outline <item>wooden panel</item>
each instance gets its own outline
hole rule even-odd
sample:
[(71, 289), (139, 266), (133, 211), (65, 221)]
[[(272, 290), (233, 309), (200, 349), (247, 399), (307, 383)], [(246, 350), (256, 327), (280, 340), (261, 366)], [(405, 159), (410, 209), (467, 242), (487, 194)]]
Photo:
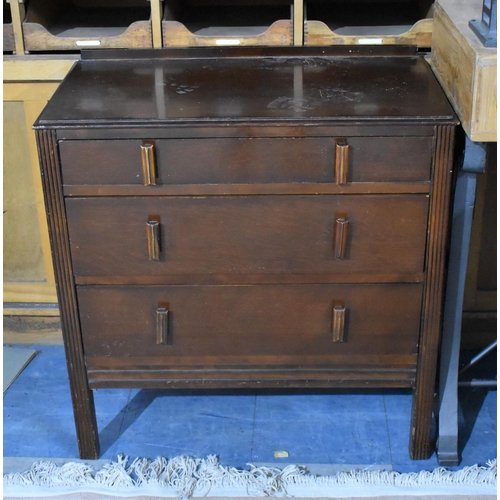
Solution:
[[(153, 141), (157, 170), (156, 185), (194, 184), (201, 183), (215, 184), (336, 182), (335, 170), (336, 156), (335, 138), (269, 138), (229, 139), (174, 139)], [(347, 182), (429, 181), (432, 149), (432, 137), (350, 137), (345, 141), (348, 151)], [(63, 180), (65, 185), (144, 184), (141, 156), (142, 141), (61, 141), (59, 145), (63, 169)]]
[(304, 43), (304, 4), (303, 0), (293, 0), (293, 45), (298, 46), (302, 46)]
[(148, 126), (147, 133), (136, 124), (126, 128), (119, 128), (119, 136), (113, 127), (74, 127), (58, 129), (56, 133), (59, 140), (116, 140), (118, 136), (121, 139), (173, 139), (228, 138), (291, 137), (347, 137), (352, 136), (375, 137), (434, 137), (434, 127), (431, 122), (420, 126), (392, 123), (378, 123), (376, 127), (371, 124), (341, 124), (336, 123), (326, 125), (317, 124), (313, 127), (299, 124), (281, 124), (277, 127), (260, 124), (247, 124), (242, 127), (221, 127), (216, 124), (206, 125), (200, 127)]
[(15, 48), (16, 54), (20, 55), (24, 55), (24, 43), (22, 27), (22, 22), (25, 16), (25, 8), (24, 3), (12, 1), (9, 5), (11, 10), (13, 33), (14, 31)]
[(4, 102), (3, 108), (4, 114), (4, 219), (4, 281), (44, 281), (46, 277), (38, 218), (35, 191), (31, 166), (23, 102)]
[(479, 141), (497, 141), (497, 64), (495, 60), (479, 60), (476, 67), (476, 76), (473, 109), (473, 115), (470, 136), (472, 140)]
[(320, 21), (308, 20), (305, 24), (305, 45), (317, 46), (318, 45), (344, 45), (371, 44), (376, 45), (385, 44), (394, 45), (392, 44), (415, 45), (421, 47), (430, 47), (432, 38), (433, 28), (433, 19), (424, 19), (419, 21), (407, 31), (396, 35), (345, 35), (337, 34), (330, 29), (326, 24)]
[(86, 369), (84, 362), (79, 316), (75, 288), (71, 268), (70, 251), (65, 216), (56, 139), (54, 131), (37, 131), (37, 141), (41, 167), (44, 175), (42, 177), (48, 217), (48, 222), (52, 243), (57, 250), (54, 254), (54, 269), (57, 283), (61, 322), (66, 354), (80, 457), (90, 459), (97, 459), (99, 455), (99, 442), (93, 395), (89, 388)]
[[(67, 74), (78, 58), (78, 56), (69, 54), (64, 56), (56, 55), (49, 56), (39, 54), (35, 56), (31, 55), (27, 55), (22, 58), (14, 56), (4, 56), (3, 63), (3, 78), (4, 82), (13, 81), (17, 82), (38, 80), (45, 81), (55, 81), (60, 82)], [(38, 91), (32, 98), (36, 98), (41, 99), (41, 96)]]
[(497, 143), (489, 143), (486, 149), (486, 170), (485, 174), (478, 175), (476, 198), (469, 253), (464, 300), (464, 311), (471, 313), (485, 311), (497, 311), (497, 305), (497, 200)]
[[(90, 370), (118, 367), (148, 371), (144, 364), (159, 368), (185, 364), (240, 364), (254, 364), (267, 365), (299, 364), (304, 368), (320, 364), (329, 365), (335, 358), (335, 365), (372, 364), (378, 356), (393, 356), (393, 363), (414, 365), (419, 331), (422, 284), (398, 285), (303, 285), (236, 286), (124, 287), (77, 287), (86, 361)], [(164, 303), (168, 303), (170, 343), (157, 344), (157, 308)], [(340, 302), (346, 310), (344, 342), (335, 342), (332, 321), (333, 306)]]
[(434, 29), (431, 64), (441, 84), (459, 117), (463, 127), (470, 139), (477, 142), (496, 141), (497, 119), (496, 121), (497, 92), (496, 73), (497, 57), (495, 48), (485, 48), (468, 26), (469, 20), (480, 16), (482, 4), (481, 0), (440, 0), (436, 5), (434, 20)]
[(187, 47), (206, 46), (229, 45), (247, 46), (264, 45), (268, 46), (273, 45), (292, 45), (292, 21), (279, 20), (272, 24), (267, 31), (259, 35), (253, 36), (240, 36), (236, 35), (226, 36), (202, 36), (196, 35), (189, 31), (183, 24), (176, 21), (163, 21), (163, 42), (165, 47)]
[(6, 315), (4, 310), (3, 325), (3, 340), (4, 344), (18, 344), (25, 345), (29, 344), (58, 345), (62, 345), (63, 343), (61, 328), (59, 317), (43, 316), (29, 315), (31, 316), (14, 316)]
[(3, 281), (3, 300), (9, 302), (16, 302), (35, 303), (39, 302), (48, 303), (57, 303), (57, 296), (54, 282), (49, 280), (50, 281), (38, 282), (29, 281), (27, 282), (15, 282)]
[(497, 182), (497, 146), (494, 142), (488, 153), (489, 159), (487, 167), (486, 177), (485, 182), (486, 183), (484, 196), (485, 200), (485, 207), (482, 217), (482, 224), (481, 247), (479, 258), (477, 286), (480, 291), (496, 291), (497, 287)]
[[(9, 120), (4, 129), (5, 137), (12, 136), (11, 154), (15, 163), (10, 166), (18, 170), (11, 170), (7, 167), (10, 163), (6, 162), (4, 176), (12, 175), (13, 185), (5, 186), (5, 195), (7, 199), (12, 198), (16, 199), (23, 190), (28, 190), (27, 197), (20, 210), (8, 213), (13, 225), (4, 239), (4, 251), (15, 255), (16, 260), (20, 258), (24, 261), (19, 263), (24, 273), (33, 273), (33, 267), (30, 263), (36, 254), (29, 249), (35, 244), (41, 253), (37, 260), (38, 270), (30, 279), (28, 275), (9, 281), (4, 275), (4, 300), (8, 302), (42, 302), (53, 303), (57, 301), (48, 233), (35, 136), (31, 126), (49, 98), (59, 85), (55, 83), (12, 83), (4, 84), (4, 99), (11, 102), (7, 105), (19, 107), (24, 117), (23, 121)], [(24, 171), (16, 164), (24, 155), (28, 155), (25, 159), (27, 163)], [(31, 219), (27, 218), (23, 213), (28, 207), (32, 208)], [(27, 228), (29, 232), (24, 237), (22, 232)], [(24, 260), (23, 255), (28, 251), (28, 258)], [(24, 137), (27, 142), (20, 148)], [(19, 245), (15, 245), (16, 237)], [(7, 147), (4, 152), (10, 151)]]
[(106, 185), (102, 186), (92, 185), (75, 185), (65, 186), (64, 191), (65, 195), (73, 197), (100, 196), (204, 196), (231, 195), (250, 195), (323, 194), (428, 194), (430, 190), (430, 182), (391, 182), (369, 183), (365, 182), (340, 185), (329, 183), (303, 183), (285, 184), (281, 183), (263, 184), (195, 184), (157, 185), (152, 190), (150, 186), (126, 185)]
[(411, 274), (395, 274), (391, 273), (383, 274), (344, 274), (340, 273), (330, 274), (279, 274), (275, 275), (249, 274), (184, 274), (144, 276), (75, 276), (75, 283), (85, 285), (93, 284), (100, 285), (174, 285), (201, 284), (205, 285), (224, 284), (301, 284), (334, 283), (338, 284), (347, 283), (418, 283), (424, 281), (424, 272)]
[(410, 439), (410, 457), (415, 460), (428, 458), (432, 452), (433, 446), (431, 433), (434, 402), (434, 390), (443, 311), (445, 269), (446, 265), (451, 192), (453, 168), (453, 155), (455, 127), (437, 127), (435, 159), (433, 177), (433, 194), (430, 202), (428, 236), (426, 252), (427, 273), (424, 288), (419, 360), (416, 386), (412, 406), (412, 419)]
[(162, 8), (163, 0), (149, 0), (151, 5), (151, 18), (152, 40), (152, 44), (153, 48), (162, 48)]
[[(74, 272), (76, 276), (100, 275), (117, 276), (176, 274), (258, 274), (305, 273), (414, 273), (423, 271), (428, 199), (425, 195), (344, 197), (340, 196), (273, 196), (186, 198), (74, 198), (66, 200), (67, 213)], [(333, 246), (335, 221), (339, 216), (350, 220), (346, 259), (335, 259)], [(159, 220), (161, 224), (161, 256), (159, 261), (149, 261), (146, 228), (147, 219)]]
[(57, 304), (37, 303), (27, 303), (15, 302), (5, 303), (4, 301), (3, 308), (4, 315), (17, 316), (36, 316), (40, 317), (53, 316), (59, 316), (59, 309)]

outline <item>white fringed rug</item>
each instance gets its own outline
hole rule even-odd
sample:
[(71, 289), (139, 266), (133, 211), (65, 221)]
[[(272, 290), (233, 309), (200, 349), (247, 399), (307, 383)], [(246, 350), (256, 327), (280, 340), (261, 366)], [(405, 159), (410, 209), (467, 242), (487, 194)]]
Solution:
[(4, 499), (28, 500), (46, 498), (57, 500), (112, 500), (118, 497), (133, 500), (158, 500), (166, 498), (185, 499), (208, 496), (213, 500), (220, 498), (243, 499), (269, 497), (292, 497), (298, 499), (321, 499), (438, 500), (492, 500), (496, 498), (496, 481), (497, 471), (496, 460), (488, 463), (486, 467), (472, 466), (453, 472), (440, 467), (430, 472), (406, 473), (356, 470), (328, 476), (311, 475), (303, 466), (289, 465), (284, 468), (250, 466), (248, 470), (222, 466), (216, 456), (208, 456), (206, 460), (182, 456), (169, 459), (159, 457), (153, 461), (146, 459), (136, 459), (129, 465), (127, 457), (119, 456), (117, 461), (106, 464), (98, 472), (85, 463), (67, 463), (59, 467), (52, 462), (45, 461), (33, 463), (31, 469), (22, 473), (6, 474), (4, 478)]

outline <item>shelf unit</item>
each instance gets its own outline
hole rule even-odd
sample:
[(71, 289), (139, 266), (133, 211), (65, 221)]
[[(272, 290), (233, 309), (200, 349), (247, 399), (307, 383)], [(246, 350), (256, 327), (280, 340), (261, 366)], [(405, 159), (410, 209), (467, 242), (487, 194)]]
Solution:
[[(85, 0), (12, 0), (11, 7), (4, 1), (4, 53), (75, 52), (85, 48), (142, 48), (250, 45), (270, 46), (307, 45), (408, 44), (430, 48), (433, 23), (432, 17), (433, 5), (432, 0), (358, 0), (354, 2), (346, 0)], [(16, 31), (16, 21), (20, 27)]]
[(324, 0), (305, 0), (304, 11), (304, 45), (311, 45), (404, 44), (416, 45), (420, 47), (430, 47), (432, 32), (432, 17), (433, 5), (432, 0), (363, 0), (356, 2), (345, 0), (328, 1)]

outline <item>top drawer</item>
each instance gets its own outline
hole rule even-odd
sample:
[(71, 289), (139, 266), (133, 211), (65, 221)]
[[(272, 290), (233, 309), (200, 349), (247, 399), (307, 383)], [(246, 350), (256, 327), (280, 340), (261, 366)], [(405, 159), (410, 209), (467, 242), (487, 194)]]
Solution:
[(136, 140), (64, 140), (59, 142), (60, 153), (63, 171), (63, 184), (68, 185), (149, 185), (203, 184), (292, 183), (329, 183), (415, 181), (426, 181), (430, 179), (433, 137), (355, 137), (343, 138), (311, 137), (307, 138), (235, 138)]

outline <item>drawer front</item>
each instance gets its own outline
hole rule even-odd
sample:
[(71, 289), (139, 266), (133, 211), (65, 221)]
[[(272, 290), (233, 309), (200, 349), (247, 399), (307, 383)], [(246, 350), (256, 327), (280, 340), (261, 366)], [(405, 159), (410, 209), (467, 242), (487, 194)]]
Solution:
[(322, 138), (233, 138), (211, 139), (167, 139), (152, 141), (130, 140), (108, 140), (82, 141), (64, 140), (59, 142), (60, 154), (63, 167), (63, 181), (65, 185), (152, 185), (202, 184), (291, 183), (329, 183), (411, 181), (429, 181), (432, 153), (432, 137), (350, 137), (345, 140)]
[(302, 363), (309, 364), (334, 363), (344, 365), (383, 362), (384, 355), (394, 364), (401, 355), (400, 363), (414, 363), (417, 351), (422, 293), (422, 284), (389, 284), (385, 285), (282, 285), (230, 286), (164, 286), (136, 287), (78, 286), (77, 291), (85, 353), (89, 368), (96, 369), (114, 365), (124, 367), (157, 365), (168, 368), (170, 364), (216, 364), (220, 363), (259, 364)]
[(316, 273), (422, 273), (424, 264), (428, 199), (426, 195), (384, 195), (354, 196), (292, 196), (120, 198), (72, 198), (66, 200), (67, 215), (74, 272), (76, 276), (130, 276), (223, 274), (228, 275), (264, 275)]

